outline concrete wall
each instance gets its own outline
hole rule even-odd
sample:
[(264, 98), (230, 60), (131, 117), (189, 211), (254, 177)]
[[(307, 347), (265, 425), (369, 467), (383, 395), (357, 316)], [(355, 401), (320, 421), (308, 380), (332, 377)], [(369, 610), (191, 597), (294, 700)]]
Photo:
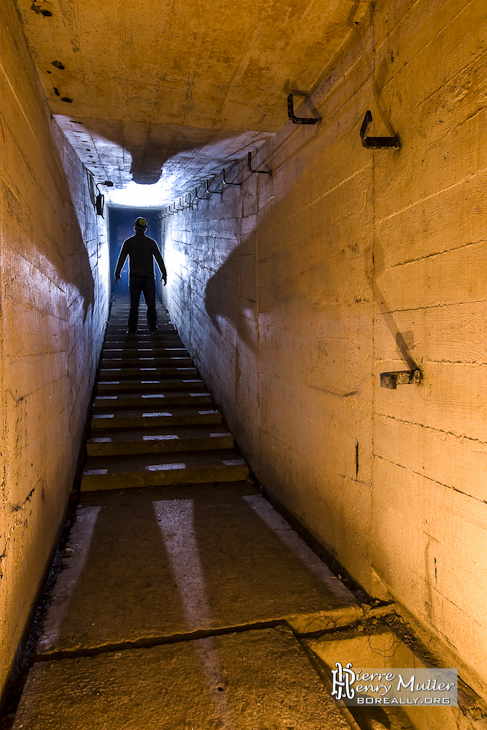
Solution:
[[(486, 311), (487, 250), (485, 246), (485, 193), (487, 178), (486, 95), (485, 91), (487, 20), (484, 0), (392, 0), (378, 2), (372, 18), (358, 27), (352, 40), (300, 115), (312, 116), (314, 106), (324, 118), (319, 127), (288, 125), (254, 157), (254, 167), (270, 167), (274, 175), (250, 175), (241, 161), (227, 177), (244, 182), (198, 207), (165, 219), (162, 230), (169, 281), (166, 292), (169, 309), (259, 480), (274, 493), (374, 596), (396, 598), (453, 652), (466, 675), (487, 680), (486, 609), (487, 550)], [(373, 112), (375, 136), (399, 132), (402, 150), (369, 151), (362, 147), (358, 132), (367, 108)], [(423, 370), (423, 384), (381, 389), (379, 373), (406, 368), (413, 360)]]
[(0, 583), (0, 691), (3, 687), (62, 521), (73, 479), (107, 313), (108, 255), (105, 232), (96, 219), (88, 188), (87, 174), (51, 117), (39, 86), (13, 4), (7, 0), (0, 5), (0, 32), (1, 36), (0, 95), (2, 99), (0, 136), (1, 204), (0, 272), (1, 296), (1, 392)]

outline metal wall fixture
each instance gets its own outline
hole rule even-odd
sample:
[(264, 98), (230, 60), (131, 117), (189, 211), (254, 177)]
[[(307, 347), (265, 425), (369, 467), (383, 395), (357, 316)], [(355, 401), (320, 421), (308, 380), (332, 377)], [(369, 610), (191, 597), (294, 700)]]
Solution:
[(368, 110), (365, 115), (360, 131), (360, 135), (363, 146), (368, 149), (382, 149), (386, 148), (399, 150), (401, 147), (399, 138), (397, 135), (390, 137), (374, 137), (366, 136), (369, 128), (372, 122), (372, 115), (370, 110)]
[(231, 182), (226, 180), (226, 173), (224, 168), (222, 178), (223, 185), (228, 186), (241, 186), (242, 184), (243, 183), (235, 182)]
[[(210, 198), (208, 197), (200, 197), (198, 194), (199, 185), (195, 190), (195, 198), (198, 200), (207, 200)], [(207, 193), (205, 192), (203, 195), (204, 195)]]
[(295, 124), (304, 124), (313, 125), (319, 123), (323, 117), (308, 118), (298, 117), (294, 114), (293, 97), (292, 93), (288, 95), (287, 101), (288, 109), (288, 114), (289, 120)]
[[(227, 186), (242, 186), (242, 182), (228, 181), (226, 178), (226, 172), (223, 168), (221, 181), (222, 185), (220, 190), (211, 190), (210, 185), (211, 181), (215, 180), (217, 176), (198, 183), (194, 191), (194, 196), (191, 200), (191, 191), (169, 205), (164, 210), (161, 214), (160, 220), (186, 209), (192, 209), (198, 205), (199, 201), (208, 200), (215, 194), (222, 196), (224, 191)], [(252, 167), (252, 153), (248, 152), (247, 167), (251, 173), (255, 173), (272, 175), (272, 170), (254, 170)], [(202, 195), (199, 195), (199, 189), (204, 183), (204, 189)], [(234, 165), (238, 161), (234, 161)]]
[(108, 180), (101, 183), (97, 183), (96, 186), (98, 190), (98, 194), (95, 200), (95, 209), (98, 216), (104, 217), (105, 197), (100, 190), (100, 185), (103, 185), (107, 187), (113, 187), (114, 183)]
[[(206, 192), (210, 194), (210, 195), (215, 194), (223, 195), (224, 188), (223, 186), (221, 190), (210, 190), (209, 187), (209, 180), (206, 180)], [(211, 178), (214, 179), (216, 178)]]
[(249, 171), (249, 172), (253, 173), (264, 174), (272, 175), (272, 171), (270, 170), (254, 170), (252, 167), (252, 153), (248, 151), (248, 158), (247, 167)]
[(396, 371), (380, 373), (380, 387), (391, 389), (396, 389), (398, 385), (403, 385), (414, 384), (419, 385), (422, 379), (422, 372), (418, 369), (412, 369), (414, 370)]

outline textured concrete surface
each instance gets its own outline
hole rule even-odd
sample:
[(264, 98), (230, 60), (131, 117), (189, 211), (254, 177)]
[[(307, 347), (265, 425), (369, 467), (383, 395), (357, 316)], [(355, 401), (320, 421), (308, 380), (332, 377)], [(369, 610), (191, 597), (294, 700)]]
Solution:
[(259, 728), (278, 730), (347, 730), (348, 726), (289, 629), (277, 628), (206, 638), (150, 648), (102, 654), (94, 657), (37, 663), (31, 672), (13, 730), (83, 730), (110, 730), (114, 728), (158, 730), (227, 729), (255, 730)]
[[(230, 178), (243, 183), (165, 221), (168, 304), (199, 369), (223, 409), (253, 471), (373, 595), (396, 598), (453, 657), (469, 682), (484, 693), (487, 682), (486, 615), (486, 435), (485, 196), (487, 162), (485, 138), (486, 17), (484, 0), (378, 0), (372, 7), (368, 2), (223, 4), (161, 4), (108, 2), (101, 8), (68, 0), (4, 0), (1, 11), (1, 58), (2, 312), (2, 486), (0, 544), (1, 685), (21, 634), (67, 498), (106, 306), (104, 237), (93, 216), (93, 182), (50, 117), (53, 109), (97, 183), (113, 173), (116, 185), (156, 179), (165, 160), (159, 191), (169, 196), (236, 160)], [(400, 134), (401, 150), (364, 150), (358, 133), (366, 109), (373, 111), (373, 134)], [(420, 387), (380, 388), (380, 374), (415, 362), (424, 373)], [(296, 126), (286, 122), (285, 93), (296, 88), (312, 97), (295, 111), (323, 117), (318, 126)], [(205, 389), (195, 379), (129, 380), (134, 393)], [(272, 167), (272, 176), (251, 174), (245, 167), (245, 150), (258, 147), (267, 135), (270, 141), (253, 155), (254, 167)], [(99, 395), (123, 393), (127, 383), (115, 378)], [(133, 344), (109, 334), (115, 351), (133, 352)], [(31, 59), (18, 22), (17, 7), (32, 50)], [(156, 35), (147, 55), (136, 52)], [(50, 110), (40, 89), (48, 90)]]
[[(272, 167), (272, 176), (246, 174), (244, 161), (231, 172), (244, 185), (163, 220), (165, 259), (173, 274), (165, 292), (170, 313), (203, 378), (224, 410), (228, 423), (253, 472), (337, 557), (347, 570), (374, 595), (398, 599), (439, 641), (481, 693), (487, 685), (486, 503), (487, 439), (485, 411), (487, 368), (485, 197), (487, 147), (484, 136), (487, 19), (484, 0), (415, 1), (383, 0), (375, 4), (370, 26), (352, 41), (312, 98), (324, 121), (316, 127), (286, 127), (260, 150), (255, 165)], [(400, 134), (400, 151), (363, 149), (359, 133), (366, 109), (372, 110), (374, 135)], [(409, 369), (412, 361), (423, 371), (423, 383), (389, 390), (380, 387), (380, 372)]]
[(208, 485), (85, 494), (69, 542), (70, 555), (58, 580), (37, 652), (42, 654), (128, 644), (199, 631), (212, 631), (285, 619), (300, 630), (310, 631), (347, 623), (361, 613), (352, 596), (271, 507), (250, 485)]
[(145, 0), (120, 6), (119, 0), (107, 0), (101, 12), (94, 12), (91, 4), (42, 0), (16, 0), (45, 96), (58, 120), (85, 165), (101, 180), (109, 178), (122, 187), (133, 177), (138, 183), (157, 183), (163, 166), (160, 194), (165, 202), (170, 202), (196, 179), (210, 178), (219, 162), (224, 164), (261, 145), (270, 132), (277, 132), (287, 120), (286, 94), (293, 89), (298, 93), (297, 108), (303, 96), (309, 93), (344, 42), (358, 30), (370, 5), (370, 0), (299, 0), (261, 4), (260, 0), (252, 0), (237, 6), (230, 0), (218, 2), (202, 0), (175, 5), (165, 0), (154, 4)]
[(49, 114), (22, 31), (14, 3), (2, 0), (0, 7), (0, 91), (1, 103), (0, 140), (0, 377), (0, 619), (0, 695), (62, 523), (68, 494), (71, 489), (94, 380), (108, 306), (108, 250), (104, 225), (94, 212), (89, 175)]

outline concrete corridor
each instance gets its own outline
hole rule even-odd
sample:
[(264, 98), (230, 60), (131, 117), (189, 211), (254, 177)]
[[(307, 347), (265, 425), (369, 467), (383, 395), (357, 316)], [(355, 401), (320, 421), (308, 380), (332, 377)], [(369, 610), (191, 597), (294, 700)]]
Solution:
[(128, 337), (124, 334), (128, 304), (121, 300), (114, 304), (104, 344), (80, 502), (59, 576), (13, 727), (17, 730), (78, 729), (181, 729), (246, 728), (250, 730), (340, 728), (349, 726), (333, 700), (309, 638), (321, 631), (346, 627), (364, 617), (364, 608), (304, 543), (247, 478), (247, 465), (233, 450), (233, 442), (164, 311), (159, 310), (159, 333), (150, 336), (139, 323), (139, 335)]

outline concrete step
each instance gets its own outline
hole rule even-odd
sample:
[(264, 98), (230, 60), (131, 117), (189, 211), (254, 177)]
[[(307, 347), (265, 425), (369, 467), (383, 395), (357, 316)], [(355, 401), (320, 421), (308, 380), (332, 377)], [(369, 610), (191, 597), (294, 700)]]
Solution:
[(168, 454), (158, 459), (153, 455), (144, 455), (120, 457), (89, 458), (87, 462), (81, 481), (81, 492), (92, 491), (174, 485), (183, 483), (187, 484), (240, 481), (248, 477), (248, 468), (245, 462), (232, 450), (206, 452), (193, 452)]
[[(119, 334), (124, 335), (127, 329), (127, 322), (123, 323), (111, 323), (107, 326), (106, 333), (109, 334)], [(175, 333), (176, 331), (174, 325), (163, 323), (158, 323), (157, 327), (158, 327), (157, 333), (161, 334), (170, 333)], [(139, 333), (149, 334), (149, 328), (145, 325), (139, 325), (137, 330), (141, 332)]]
[(134, 347), (132, 342), (125, 345), (114, 344), (113, 346), (107, 345), (103, 346), (103, 357), (119, 357), (158, 356), (170, 357), (173, 356), (189, 356), (183, 345), (176, 345), (147, 347), (146, 345), (142, 345)]
[(198, 378), (182, 378), (160, 379), (155, 378), (150, 380), (140, 379), (124, 379), (99, 381), (97, 385), (97, 394), (102, 395), (115, 395), (119, 393), (159, 393), (167, 391), (205, 391), (206, 389), (203, 381)]
[(113, 395), (95, 396), (94, 405), (95, 412), (110, 411), (121, 408), (128, 409), (136, 408), (145, 409), (158, 408), (172, 406), (212, 404), (212, 400), (211, 396), (208, 392), (174, 391), (167, 393), (156, 393), (152, 394), (138, 393), (140, 394), (132, 393)]
[(110, 413), (95, 413), (91, 420), (91, 428), (92, 432), (120, 429), (151, 428), (166, 426), (208, 424), (221, 423), (222, 419), (221, 414), (216, 408), (204, 407), (198, 408), (173, 407), (155, 411), (145, 410), (121, 410)]
[(129, 334), (125, 332), (115, 333), (107, 333), (105, 336), (105, 342), (112, 342), (117, 341), (124, 342), (131, 339), (134, 342), (151, 342), (154, 340), (159, 340), (163, 338), (165, 342), (181, 342), (179, 336), (176, 332), (171, 332), (163, 333), (157, 332), (153, 334), (147, 331), (143, 331), (136, 334)]
[(187, 367), (192, 366), (192, 361), (189, 356), (185, 357), (180, 355), (166, 356), (161, 355), (149, 357), (145, 356), (137, 356), (139, 357), (127, 356), (116, 357), (110, 356), (103, 356), (101, 360), (101, 368), (111, 368), (115, 369), (119, 368), (136, 367), (166, 367), (170, 366), (179, 367)]
[(87, 443), (87, 450), (88, 456), (105, 456), (141, 454), (168, 453), (207, 450), (223, 450), (234, 449), (234, 440), (231, 434), (220, 425), (209, 426), (180, 427), (173, 429), (166, 428), (123, 431), (105, 436), (99, 436), (89, 439)]
[(106, 368), (102, 366), (99, 371), (99, 377), (100, 381), (118, 379), (131, 379), (136, 378), (148, 379), (159, 378), (163, 379), (176, 378), (192, 378), (197, 377), (198, 373), (195, 367), (132, 367)]

